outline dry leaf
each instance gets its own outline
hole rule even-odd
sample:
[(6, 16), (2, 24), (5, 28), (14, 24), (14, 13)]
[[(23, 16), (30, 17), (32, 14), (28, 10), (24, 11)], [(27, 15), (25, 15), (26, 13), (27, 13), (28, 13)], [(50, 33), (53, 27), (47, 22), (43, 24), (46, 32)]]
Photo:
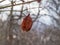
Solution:
[(30, 14), (27, 15), (29, 16), (26, 16), (23, 20), (22, 24), (21, 25), (22, 30), (25, 31), (29, 31), (31, 29), (32, 25), (32, 17), (31, 19)]

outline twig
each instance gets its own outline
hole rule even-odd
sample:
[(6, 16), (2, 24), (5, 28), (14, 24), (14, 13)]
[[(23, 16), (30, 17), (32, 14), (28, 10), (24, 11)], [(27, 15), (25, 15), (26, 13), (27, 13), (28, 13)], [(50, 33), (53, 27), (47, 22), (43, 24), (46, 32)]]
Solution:
[(4, 6), (0, 6), (0, 10), (1, 9), (9, 7), (14, 6), (25, 4), (26, 4), (34, 2), (35, 1), (28, 1), (30, 2), (26, 2), (13, 5), (9, 4)]
[[(23, 9), (24, 5), (22, 3), (22, 8), (20, 12), (21, 13), (19, 17), (19, 19), (21, 19), (23, 11)], [(23, 2), (24, 4), (24, 1)]]
[(36, 17), (33, 22), (35, 22), (37, 19), (39, 15), (40, 11), (39, 7), (40, 9), (40, 4), (39, 2), (38, 13)]
[[(21, 10), (12, 10), (15, 12), (21, 12)], [(10, 10), (0, 10), (0, 12), (7, 11), (12, 11)], [(34, 7), (32, 8), (28, 8), (31, 9), (35, 9), (39, 7)], [(24, 10), (22, 11), (24, 11), (28, 10), (26, 9)], [(40, 6), (40, 8), (41, 8), (41, 7)]]

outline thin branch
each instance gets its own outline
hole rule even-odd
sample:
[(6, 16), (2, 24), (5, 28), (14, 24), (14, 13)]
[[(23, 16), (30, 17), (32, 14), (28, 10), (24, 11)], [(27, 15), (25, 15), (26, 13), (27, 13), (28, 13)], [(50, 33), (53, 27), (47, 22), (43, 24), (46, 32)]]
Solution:
[[(28, 2), (27, 2), (16, 4), (13, 5), (14, 6), (25, 4), (31, 3), (35, 1), (30, 1)], [(0, 9), (7, 8), (7, 7), (11, 7), (12, 5), (11, 4), (8, 4), (4, 6), (0, 6)]]
[(40, 4), (39, 2), (38, 13), (36, 17), (33, 22), (35, 22), (37, 19), (40, 13)]
[[(20, 13), (21, 13), (19, 17), (20, 20), (22, 17), (23, 9), (24, 5), (22, 4), (21, 10)], [(24, 1), (23, 2), (24, 4)]]
[[(0, 12), (8, 11), (12, 11), (10, 10), (0, 10)], [(15, 12), (21, 12), (21, 10), (12, 10)], [(32, 8), (28, 8), (31, 9), (35, 9), (39, 7), (34, 7)], [(22, 11), (24, 11), (28, 10), (26, 9), (24, 10)], [(41, 8), (41, 7), (40, 6), (40, 8)]]

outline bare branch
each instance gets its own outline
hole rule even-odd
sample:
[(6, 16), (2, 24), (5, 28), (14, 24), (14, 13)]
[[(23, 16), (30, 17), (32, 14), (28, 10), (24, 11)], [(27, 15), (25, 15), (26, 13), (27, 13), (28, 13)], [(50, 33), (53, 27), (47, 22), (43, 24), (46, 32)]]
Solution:
[[(26, 2), (13, 5), (13, 6), (22, 5), (22, 4), (26, 4), (34, 2), (35, 1), (28, 1), (30, 2)], [(6, 4), (8, 5), (0, 6), (0, 9), (7, 8), (7, 7), (11, 7), (12, 5), (10, 4)]]

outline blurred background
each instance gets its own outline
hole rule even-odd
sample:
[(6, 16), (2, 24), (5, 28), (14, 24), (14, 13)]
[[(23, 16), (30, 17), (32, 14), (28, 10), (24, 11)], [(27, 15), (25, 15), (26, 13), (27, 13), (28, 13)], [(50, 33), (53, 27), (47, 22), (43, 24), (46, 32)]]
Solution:
[[(41, 0), (39, 3), (38, 0), (0, 0), (0, 45), (60, 45), (60, 0)], [(24, 18), (25, 17), (29, 14), (29, 12), (31, 17), (33, 21), (33, 23), (31, 29), (27, 32), (26, 32), (21, 29), (21, 25)]]

